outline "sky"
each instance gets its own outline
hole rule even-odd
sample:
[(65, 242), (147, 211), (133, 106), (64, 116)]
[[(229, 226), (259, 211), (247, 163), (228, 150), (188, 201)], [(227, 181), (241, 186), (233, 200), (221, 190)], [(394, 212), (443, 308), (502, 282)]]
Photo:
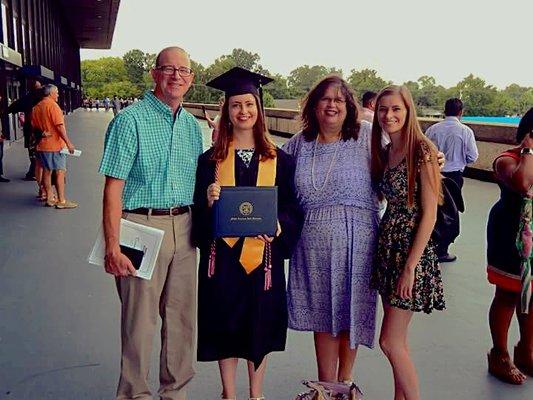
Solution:
[(92, 59), (107, 56), (121, 56), (130, 49), (137, 48), (145, 52), (155, 53), (168, 45), (179, 45), (189, 52), (192, 59), (207, 66), (223, 54), (228, 54), (236, 47), (260, 54), (262, 66), (272, 72), (288, 76), (293, 69), (306, 64), (342, 68), (345, 77), (354, 69), (372, 68), (384, 79), (399, 83), (417, 79), (423, 75), (433, 76), (439, 84), (449, 88), (471, 73), (501, 89), (513, 83), (533, 88), (533, 0), (367, 0), (262, 0), (122, 0), (118, 14), (111, 50), (81, 50), (81, 59)]

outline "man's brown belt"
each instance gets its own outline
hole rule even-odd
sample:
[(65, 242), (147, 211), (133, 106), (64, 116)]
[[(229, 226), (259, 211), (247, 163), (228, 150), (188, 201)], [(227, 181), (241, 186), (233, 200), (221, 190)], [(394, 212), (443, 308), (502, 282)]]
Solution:
[(129, 213), (158, 216), (174, 216), (184, 214), (190, 212), (190, 206), (181, 206), (177, 207), (173, 207), (169, 209), (142, 208), (139, 208), (131, 210), (124, 210), (124, 212)]

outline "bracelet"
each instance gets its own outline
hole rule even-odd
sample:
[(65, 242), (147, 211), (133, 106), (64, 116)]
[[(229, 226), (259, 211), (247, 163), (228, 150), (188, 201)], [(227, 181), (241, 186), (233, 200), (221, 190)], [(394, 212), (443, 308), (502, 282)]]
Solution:
[(520, 155), (533, 155), (533, 148), (525, 147), (520, 150)]

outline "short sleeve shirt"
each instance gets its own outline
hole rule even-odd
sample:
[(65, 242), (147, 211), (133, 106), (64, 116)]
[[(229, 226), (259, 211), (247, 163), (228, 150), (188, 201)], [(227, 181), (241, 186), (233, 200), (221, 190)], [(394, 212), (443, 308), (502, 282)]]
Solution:
[(49, 96), (39, 102), (32, 110), (32, 126), (33, 126), (51, 135), (42, 138), (37, 146), (37, 151), (55, 152), (59, 151), (67, 145), (60, 136), (58, 127), (65, 124), (63, 112), (57, 103)]
[(198, 156), (202, 153), (202, 131), (195, 117), (184, 109), (180, 109), (174, 118), (171, 108), (159, 100), (150, 90), (145, 95), (144, 99), (126, 108), (112, 120), (106, 133), (104, 151), (99, 172), (105, 175), (126, 181), (123, 193), (123, 209), (130, 210), (142, 207), (151, 208), (167, 208), (192, 204)]

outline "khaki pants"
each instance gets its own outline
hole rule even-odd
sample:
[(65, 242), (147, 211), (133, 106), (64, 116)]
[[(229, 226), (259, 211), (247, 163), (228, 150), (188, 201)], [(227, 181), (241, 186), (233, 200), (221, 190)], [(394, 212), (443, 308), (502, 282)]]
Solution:
[(165, 234), (153, 275), (150, 281), (133, 277), (116, 278), (117, 288), (121, 303), (121, 331), (122, 349), (120, 378), (117, 391), (117, 399), (152, 399), (148, 379), (153, 339), (156, 328), (158, 313), (162, 320), (160, 364), (160, 383), (159, 394), (163, 400), (186, 400), (185, 385), (194, 377), (194, 349), (196, 318), (196, 250), (191, 244), (191, 213), (174, 216), (147, 216), (129, 213), (122, 216), (131, 221), (164, 230)]

